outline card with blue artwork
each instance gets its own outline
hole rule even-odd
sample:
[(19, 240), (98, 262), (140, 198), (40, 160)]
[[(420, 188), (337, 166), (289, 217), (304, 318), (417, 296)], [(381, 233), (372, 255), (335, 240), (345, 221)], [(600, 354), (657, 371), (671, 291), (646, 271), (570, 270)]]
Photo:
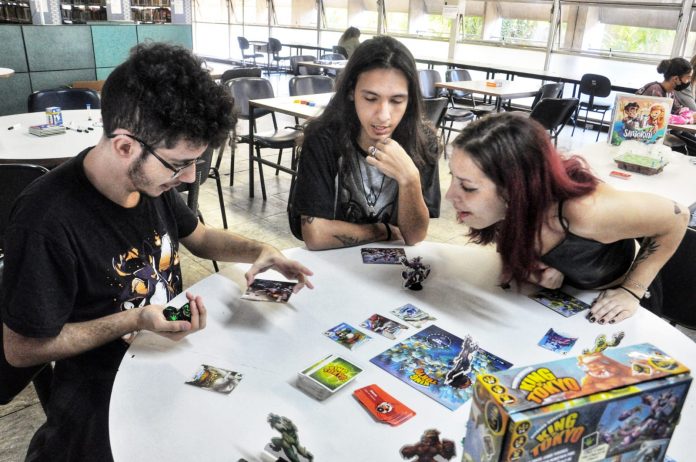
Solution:
[(346, 323), (341, 323), (336, 326), (324, 332), (326, 336), (345, 347), (351, 350), (357, 346), (371, 339), (371, 337), (365, 334)]
[(471, 398), (473, 390), (472, 385), (477, 374), (505, 370), (511, 367), (511, 363), (483, 349), (468, 335), (462, 339), (434, 325), (432, 325), (406, 339), (373, 358), (370, 361), (392, 375), (435, 400), (451, 410), (455, 410)]

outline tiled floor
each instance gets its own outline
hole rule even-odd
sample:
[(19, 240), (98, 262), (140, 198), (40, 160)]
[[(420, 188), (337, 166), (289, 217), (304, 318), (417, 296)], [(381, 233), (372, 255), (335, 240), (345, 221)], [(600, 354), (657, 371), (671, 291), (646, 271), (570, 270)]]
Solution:
[[(260, 187), (256, 184), (256, 198), (248, 198), (248, 165), (246, 145), (240, 145), (235, 162), (234, 187), (229, 187), (229, 150), (225, 156), (221, 165), (224, 198), (229, 226), (235, 232), (259, 240), (268, 242), (281, 249), (301, 246), (302, 242), (295, 239), (288, 230), (286, 208), (290, 179), (287, 174), (273, 175), (271, 168), (265, 168), (267, 190), (269, 197), (265, 203), (261, 198)], [(12, 402), (5, 406), (0, 406), (0, 462), (13, 462), (23, 460), (26, 448), (32, 435), (45, 418), (33, 388), (29, 387)], [(446, 159), (440, 159), (440, 176), (443, 195), (441, 218), (431, 221), (427, 239), (431, 241), (464, 244), (466, 240), (461, 226), (456, 223), (452, 208), (444, 199), (444, 192), (449, 185), (449, 172)], [(208, 180), (202, 187), (200, 198), (200, 207), (206, 221), (210, 225), (221, 226), (221, 217), (214, 180)], [(184, 251), (181, 259), (184, 276), (184, 287), (189, 286), (212, 273), (213, 269), (211, 262), (199, 259)], [(597, 132), (576, 131), (575, 136), (570, 138), (571, 129), (565, 129), (559, 140), (559, 150), (570, 151), (585, 143), (593, 143)], [(287, 94), (287, 76), (275, 74), (271, 76), (278, 96)], [(294, 124), (293, 119), (279, 115), (279, 126)], [(247, 124), (243, 121), (239, 126), (241, 134), (246, 132)], [(686, 334), (696, 341), (696, 331), (691, 331)], [(263, 155), (275, 156), (275, 152), (269, 151)], [(289, 163), (289, 152), (283, 161)]]

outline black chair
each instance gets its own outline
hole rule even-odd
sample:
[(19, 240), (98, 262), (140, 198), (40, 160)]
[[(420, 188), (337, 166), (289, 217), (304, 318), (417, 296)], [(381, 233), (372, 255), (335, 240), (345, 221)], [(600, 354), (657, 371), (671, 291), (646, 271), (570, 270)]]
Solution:
[(440, 126), (446, 113), (449, 100), (445, 97), (440, 97), (436, 98), (423, 99), (424, 117), (425, 119), (432, 124), (433, 128), (437, 130)]
[(29, 95), (28, 100), (28, 112), (43, 112), (47, 107), (58, 106), (63, 110), (80, 109), (85, 109), (87, 104), (90, 104), (92, 109), (100, 109), (101, 107), (99, 94), (95, 91), (90, 89), (76, 88), (61, 88), (59, 89), (53, 89), (36, 91)]
[(348, 53), (344, 46), (336, 45), (332, 47), (332, 52), (336, 54), (339, 54), (343, 56), (343, 59), (348, 59)]
[(290, 59), (290, 65), (293, 75), (321, 75), (321, 68), (309, 67), (298, 64), (301, 62), (316, 62), (316, 57), (309, 55), (300, 55), (298, 56), (292, 56)]
[[(187, 206), (195, 213), (203, 224), (205, 224), (203, 216), (199, 208), (199, 195), (201, 185), (209, 178), (215, 179), (217, 188), (219, 202), (224, 229), (228, 229), (226, 214), (219, 172), (216, 167), (212, 166), (212, 160), (214, 147), (209, 146), (203, 153), (202, 158), (205, 162), (196, 166), (196, 180), (192, 183), (183, 183), (176, 188), (181, 193), (186, 193)], [(215, 271), (218, 272), (219, 268), (216, 261), (212, 260)]]
[(243, 36), (238, 36), (237, 38), (242, 57), (242, 62), (245, 66), (247, 59), (252, 59), (254, 67), (256, 64), (256, 58), (262, 58), (263, 54), (252, 51), (253, 52), (248, 52), (251, 48), (249, 41)]
[[(0, 405), (7, 404), (32, 381), (44, 411), (46, 411), (50, 396), (53, 371), (51, 364), (46, 364), (23, 368), (14, 367), (7, 362), (3, 350), (3, 330), (0, 324), (0, 378)], [(45, 168), (40, 166), (25, 164), (9, 164), (0, 166), (0, 184), (2, 184), (2, 194), (0, 194), (0, 245), (2, 245), (11, 210), (16, 198), (32, 181), (49, 171)], [(0, 290), (1, 292), (4, 266), (4, 253), (0, 247)]]
[[(296, 171), (296, 141), (302, 132), (294, 127), (287, 127), (283, 129), (278, 129), (275, 113), (266, 109), (254, 108), (254, 119), (270, 114), (273, 120), (274, 130), (269, 132), (256, 133), (256, 123), (252, 126), (256, 156), (250, 156), (250, 163), (249, 168), (253, 170), (253, 161), (258, 162), (259, 175), (262, 191), (263, 201), (267, 199), (263, 170), (263, 164), (276, 167), (276, 175), (280, 170), (295, 175)], [(275, 97), (272, 86), (266, 78), (237, 78), (226, 82), (234, 101), (234, 109), (239, 119), (248, 120), (252, 117), (249, 110), (249, 100)], [(261, 157), (261, 148), (279, 149), (277, 162), (273, 163)], [(280, 166), (283, 149), (287, 148), (292, 149), (291, 168)], [(251, 143), (250, 135), (243, 135), (237, 139), (242, 143)], [(253, 197), (253, 190), (250, 190), (250, 197)], [(234, 155), (232, 155), (232, 165), (234, 162)], [(230, 171), (233, 172), (233, 164)]]
[[(461, 90), (451, 90), (449, 91), (453, 104), (463, 106), (474, 114), (477, 118), (496, 111), (496, 106), (491, 104), (477, 104), (475, 99), (472, 93)], [(468, 70), (462, 69), (450, 69), (446, 71), (445, 78), (447, 82), (468, 81), (472, 80), (471, 76)]]
[(245, 77), (261, 77), (262, 73), (261, 68), (255, 67), (240, 67), (238, 68), (234, 68), (224, 71), (221, 77), (220, 81), (223, 85), (229, 80), (234, 78)]
[(563, 83), (550, 83), (546, 84), (543, 84), (535, 96), (530, 109), (534, 109), (534, 108), (542, 99), (547, 98), (561, 98), (562, 96), (564, 85)]
[(290, 55), (285, 56), (281, 56), (280, 52), (282, 49), (282, 43), (278, 39), (268, 37), (268, 52), (270, 57), (275, 64), (276, 71), (281, 71), (280, 63), (283, 61), (289, 61), (291, 57)]
[[(598, 130), (596, 141), (598, 141), (599, 136), (606, 112), (612, 108), (612, 104), (609, 100), (603, 99), (610, 95), (611, 91), (611, 82), (607, 77), (596, 74), (584, 74), (581, 78), (579, 89), (580, 102), (576, 111), (574, 119), (577, 124), (578, 117), (581, 110), (586, 110), (583, 131), (586, 129), (589, 112), (602, 113), (602, 118)], [(574, 125), (571, 137), (574, 133), (575, 127)], [(587, 94), (587, 99), (582, 96)]]
[[(424, 99), (436, 98), (447, 95), (449, 99), (449, 93), (445, 90), (441, 90), (434, 85), (442, 80), (441, 79), (439, 71), (432, 69), (418, 70), (420, 88)], [(463, 108), (455, 107), (450, 97), (450, 105), (445, 113), (439, 128), (442, 128), (442, 135), (447, 129), (447, 135), (445, 141), (447, 145), (452, 131), (459, 131), (453, 127), (454, 122), (467, 122), (474, 119), (474, 115), (472, 111)], [(449, 121), (449, 126), (446, 125)]]
[(568, 98), (564, 99), (558, 98), (543, 98), (534, 107), (529, 115), (530, 118), (534, 119), (550, 132), (550, 136), (554, 141), (554, 145), (557, 146), (557, 140), (560, 133), (577, 108), (579, 102), (577, 98)]

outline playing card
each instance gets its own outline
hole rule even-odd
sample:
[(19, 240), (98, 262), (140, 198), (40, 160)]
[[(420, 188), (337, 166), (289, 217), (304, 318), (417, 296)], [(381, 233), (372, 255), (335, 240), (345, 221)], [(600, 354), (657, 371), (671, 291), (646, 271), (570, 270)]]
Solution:
[(323, 334), (347, 348), (351, 350), (357, 346), (371, 339), (371, 337), (363, 333), (346, 323), (340, 323), (340, 324), (330, 329)]
[(422, 327), (428, 321), (433, 321), (437, 319), (434, 317), (417, 307), (411, 304), (407, 304), (391, 311), (392, 314), (418, 328)]
[(361, 323), (361, 326), (367, 329), (380, 334), (387, 338), (394, 340), (399, 333), (403, 330), (408, 329), (408, 327), (378, 314), (373, 314), (371, 317)]
[(190, 381), (184, 383), (221, 393), (228, 394), (236, 387), (243, 377), (241, 373), (227, 370), (204, 364), (198, 369)]
[(576, 342), (578, 338), (571, 337), (566, 334), (557, 332), (551, 327), (539, 342), (538, 345), (546, 349), (565, 355), (570, 351)]
[(364, 264), (400, 264), (400, 258), (406, 256), (405, 251), (401, 248), (369, 248), (361, 248), (362, 259)]
[(570, 317), (586, 309), (590, 309), (590, 305), (577, 298), (559, 290), (543, 289), (530, 295), (530, 298), (555, 311), (565, 317)]
[(378, 420), (389, 424), (393, 426), (397, 426), (414, 416), (415, 412), (387, 393), (375, 384), (372, 384), (354, 391), (354, 395), (365, 408)]
[(269, 301), (273, 302), (284, 303), (288, 301), (293, 292), (293, 288), (297, 283), (283, 281), (279, 281), (260, 279), (256, 278), (253, 282), (247, 289), (245, 293), (241, 298), (256, 301)]

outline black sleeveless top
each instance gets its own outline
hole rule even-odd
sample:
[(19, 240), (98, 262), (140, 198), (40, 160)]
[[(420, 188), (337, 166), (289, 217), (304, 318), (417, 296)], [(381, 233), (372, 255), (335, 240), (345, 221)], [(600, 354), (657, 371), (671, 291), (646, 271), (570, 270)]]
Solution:
[(563, 216), (562, 212), (563, 202), (559, 202), (558, 214), (560, 223), (566, 234), (565, 238), (555, 247), (540, 258), (543, 263), (560, 271), (564, 276), (564, 282), (579, 289), (595, 289), (609, 284), (627, 273), (635, 257), (635, 239), (626, 239), (606, 244), (572, 234), (569, 230), (568, 222)]

